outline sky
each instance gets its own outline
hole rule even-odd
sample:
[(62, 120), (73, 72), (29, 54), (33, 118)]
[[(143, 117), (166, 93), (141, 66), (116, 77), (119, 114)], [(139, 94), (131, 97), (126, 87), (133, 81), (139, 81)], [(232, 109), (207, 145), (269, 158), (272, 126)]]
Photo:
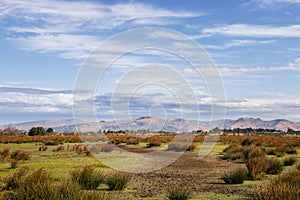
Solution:
[[(16, 123), (37, 120), (49, 120), (72, 119), (76, 111), (91, 105), (95, 111), (97, 120), (107, 120), (150, 116), (166, 118), (188, 118), (203, 121), (211, 120), (214, 112), (227, 112), (216, 116), (234, 119), (241, 117), (257, 117), (267, 120), (282, 118), (294, 121), (300, 121), (300, 95), (299, 91), (300, 69), (300, 0), (228, 0), (224, 1), (210, 0), (195, 0), (103, 1), (31, 0), (0, 0), (0, 124)], [(89, 65), (97, 60), (97, 67), (104, 60), (118, 54), (127, 47), (132, 49), (111, 63), (101, 77), (96, 77), (91, 96), (75, 98), (74, 107), (74, 89), (87, 89), (78, 85), (82, 73), (87, 65), (92, 77), (94, 68)], [(205, 67), (194, 68), (178, 54), (192, 54), (207, 67), (206, 58), (208, 57), (214, 65), (218, 76), (213, 82)], [(166, 45), (161, 49), (134, 49), (136, 44)], [(196, 42), (202, 48), (196, 49), (190, 47), (191, 41)], [(93, 79), (85, 76), (84, 83), (88, 85)], [(224, 91), (213, 90), (215, 84)], [(95, 69), (99, 71), (104, 70), (104, 65)], [(129, 32), (136, 35), (125, 35)], [(171, 53), (163, 49), (171, 49)]]

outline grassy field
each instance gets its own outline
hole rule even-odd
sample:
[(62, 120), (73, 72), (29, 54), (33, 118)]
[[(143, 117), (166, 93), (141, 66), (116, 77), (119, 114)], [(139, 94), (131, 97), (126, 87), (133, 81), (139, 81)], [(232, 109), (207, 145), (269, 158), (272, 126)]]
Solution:
[[(214, 147), (207, 158), (200, 159), (197, 153), (201, 146), (201, 142), (195, 142), (195, 149), (184, 156), (174, 163), (162, 170), (144, 174), (134, 174), (127, 188), (122, 191), (107, 191), (106, 185), (100, 185), (97, 192), (105, 192), (109, 194), (111, 199), (166, 199), (166, 187), (169, 185), (180, 183), (191, 187), (191, 199), (226, 199), (230, 200), (237, 199), (252, 199), (248, 196), (258, 185), (262, 185), (268, 180), (277, 175), (263, 175), (260, 181), (247, 180), (242, 184), (227, 185), (220, 179), (222, 174), (225, 171), (237, 166), (246, 165), (239, 160), (228, 161), (222, 160), (223, 150), (232, 143), (231, 139), (226, 142), (218, 142)], [(9, 148), (10, 155), (5, 158), (0, 164), (0, 173), (1, 187), (3, 187), (6, 177), (12, 176), (16, 171), (23, 167), (28, 167), (31, 172), (37, 171), (41, 168), (50, 174), (51, 177), (54, 181), (59, 182), (69, 178), (71, 169), (79, 169), (86, 166), (91, 166), (106, 173), (114, 171), (104, 165), (108, 160), (98, 160), (84, 151), (80, 152), (76, 151), (76, 145), (80, 145), (80, 143), (63, 143), (47, 146), (47, 151), (40, 151), (39, 148), (45, 146), (44, 142), (11, 143), (0, 143), (0, 153)], [(167, 149), (169, 143), (162, 143), (161, 147), (146, 148), (148, 142), (141, 142), (137, 145), (126, 145), (124, 142), (121, 147), (128, 150), (132, 150), (137, 153), (143, 153), (149, 149), (154, 150), (158, 148)], [(12, 167), (11, 162), (15, 159), (11, 158), (11, 154), (19, 149), (29, 154), (29, 159), (17, 161), (16, 167)], [(275, 157), (282, 161), (291, 155), (285, 153), (275, 155), (267, 155), (267, 158)], [(300, 150), (298, 144), (292, 147), (297, 152), (292, 155), (299, 163), (300, 157)], [(284, 166), (283, 171), (290, 171), (295, 169), (296, 163), (291, 166)], [(129, 163), (135, 161), (120, 157), (119, 163)], [(279, 149), (276, 145), (268, 148)], [(288, 142), (294, 141), (288, 138)], [(103, 159), (109, 159), (109, 157), (103, 157)], [(263, 138), (264, 143), (267, 139)], [(193, 180), (188, 180), (192, 177)]]

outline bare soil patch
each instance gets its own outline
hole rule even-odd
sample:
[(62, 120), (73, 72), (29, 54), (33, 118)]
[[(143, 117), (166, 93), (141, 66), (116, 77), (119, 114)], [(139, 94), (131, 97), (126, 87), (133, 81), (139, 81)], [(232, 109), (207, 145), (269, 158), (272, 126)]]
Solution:
[[(220, 178), (223, 172), (237, 166), (238, 164), (221, 160), (216, 156), (209, 156), (205, 158), (200, 158), (196, 152), (185, 152), (177, 161), (162, 169), (148, 173), (134, 174), (128, 189), (134, 191), (133, 196), (137, 198), (153, 197), (165, 194), (167, 187), (171, 185), (181, 185), (190, 188), (195, 196), (199, 195), (203, 192), (209, 192), (223, 194), (230, 196), (231, 195), (251, 196), (255, 186), (242, 184), (240, 185), (231, 185), (225, 184)], [(141, 148), (132, 148), (131, 146), (130, 151), (139, 152), (145, 152), (145, 149)]]

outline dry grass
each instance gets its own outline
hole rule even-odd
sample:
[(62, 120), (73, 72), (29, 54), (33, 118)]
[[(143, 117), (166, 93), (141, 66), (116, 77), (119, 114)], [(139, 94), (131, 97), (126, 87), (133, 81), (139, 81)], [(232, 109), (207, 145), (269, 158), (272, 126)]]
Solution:
[(255, 199), (260, 200), (273, 200), (277, 199), (292, 200), (299, 200), (300, 198), (300, 171), (293, 171), (285, 173), (284, 173), (273, 179), (267, 184), (261, 186), (257, 188), (257, 192), (255, 195)]

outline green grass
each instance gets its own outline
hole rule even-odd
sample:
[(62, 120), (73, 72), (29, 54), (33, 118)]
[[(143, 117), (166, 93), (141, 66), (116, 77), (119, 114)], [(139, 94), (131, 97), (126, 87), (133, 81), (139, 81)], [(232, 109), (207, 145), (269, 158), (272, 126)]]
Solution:
[[(17, 168), (16, 170), (10, 169), (10, 165), (9, 161), (12, 159), (7, 158), (4, 163), (0, 163), (0, 178), (6, 177), (6, 176), (15, 172), (18, 168), (23, 167), (29, 167), (30, 171), (34, 171), (42, 168), (51, 174), (54, 179), (58, 180), (65, 176), (72, 168), (76, 167), (85, 166), (88, 162), (88, 165), (100, 168), (105, 168), (105, 165), (104, 165), (92, 156), (87, 156), (83, 154), (79, 155), (74, 151), (69, 150), (65, 150), (57, 152), (51, 151), (58, 146), (49, 146), (46, 151), (38, 151), (39, 146), (40, 148), (41, 143), (23, 143), (21, 144), (0, 144), (0, 150), (6, 148), (10, 148), (11, 152), (18, 149), (21, 149), (29, 152), (30, 156), (30, 159), (25, 161), (22, 160), (18, 162)], [(64, 145), (66, 148), (67, 144)]]

